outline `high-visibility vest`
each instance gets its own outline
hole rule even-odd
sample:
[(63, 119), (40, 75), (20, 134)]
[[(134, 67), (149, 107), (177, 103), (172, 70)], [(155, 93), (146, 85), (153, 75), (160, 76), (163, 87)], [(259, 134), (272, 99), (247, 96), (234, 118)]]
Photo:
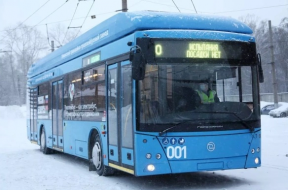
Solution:
[(209, 90), (209, 96), (207, 96), (207, 94), (202, 91), (196, 90), (201, 99), (201, 103), (206, 104), (213, 103), (215, 102), (214, 99), (216, 92), (212, 90)]

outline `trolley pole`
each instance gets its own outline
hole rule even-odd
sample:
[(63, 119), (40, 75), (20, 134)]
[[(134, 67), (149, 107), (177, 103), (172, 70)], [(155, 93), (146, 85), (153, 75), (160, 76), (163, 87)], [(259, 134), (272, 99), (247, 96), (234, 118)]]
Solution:
[(54, 41), (51, 41), (51, 52), (55, 51), (54, 50)]
[(278, 98), (277, 87), (277, 83), (275, 73), (275, 66), (274, 51), (273, 40), (272, 31), (271, 20), (268, 21), (269, 27), (269, 36), (271, 47), (270, 45), (271, 51), (271, 55), (272, 61), (271, 66), (272, 64), (272, 69), (273, 85), (274, 101), (274, 107), (277, 108), (278, 108)]
[(122, 0), (122, 12), (127, 12), (128, 8), (127, 7), (127, 0)]

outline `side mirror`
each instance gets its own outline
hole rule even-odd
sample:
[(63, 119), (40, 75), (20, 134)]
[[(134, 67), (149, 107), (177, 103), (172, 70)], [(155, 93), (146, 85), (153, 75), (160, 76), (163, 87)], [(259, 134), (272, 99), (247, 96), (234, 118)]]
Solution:
[[(138, 46), (131, 48), (130, 52), (130, 56), (129, 58), (132, 64), (132, 79), (137, 80), (143, 80), (145, 76), (145, 69), (146, 61), (141, 51), (141, 48)], [(136, 47), (136, 51), (135, 49)]]
[(259, 78), (259, 82), (262, 83), (264, 82), (264, 76), (262, 66), (261, 56), (258, 52), (257, 56), (258, 60), (258, 70)]

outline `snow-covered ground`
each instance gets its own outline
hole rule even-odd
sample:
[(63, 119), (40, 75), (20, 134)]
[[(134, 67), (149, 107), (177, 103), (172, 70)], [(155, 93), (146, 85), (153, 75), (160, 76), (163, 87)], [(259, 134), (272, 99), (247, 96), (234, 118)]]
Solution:
[(0, 190), (34, 190), (48, 190), (75, 190), (85, 189), (102, 190), (129, 190), (164, 189), (168, 190), (181, 189), (216, 189), (263, 190), (278, 189), (276, 190), (288, 189), (288, 157), (285, 156), (288, 154), (288, 118), (272, 118), (269, 116), (262, 116), (262, 167), (257, 169), (217, 171), (215, 172), (202, 172), (174, 175), (167, 175), (143, 177), (136, 177), (120, 172), (112, 177), (100, 177), (94, 172), (89, 172), (87, 163), (83, 160), (69, 155), (59, 153), (50, 155), (44, 155), (39, 150), (39, 146), (32, 144), (26, 139), (25, 107), (10, 106), (12, 107), (0, 107)]

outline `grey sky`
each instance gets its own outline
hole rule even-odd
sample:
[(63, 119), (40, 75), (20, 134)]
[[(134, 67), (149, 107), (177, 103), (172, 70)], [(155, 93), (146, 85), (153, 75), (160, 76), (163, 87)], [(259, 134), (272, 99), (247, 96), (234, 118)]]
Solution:
[[(48, 29), (53, 27), (56, 23), (60, 22), (66, 27), (68, 26), (75, 10), (78, 0), (69, 0), (66, 4), (65, 0), (0, 0), (0, 35), (4, 32), (1, 32), (9, 27), (13, 27), (22, 22), (46, 2), (49, 2), (35, 14), (24, 23), (33, 26), (37, 25), (37, 28), (43, 32), (46, 32), (46, 24), (48, 24)], [(272, 20), (272, 25), (278, 25), (281, 19), (288, 16), (288, 0), (243, 0), (239, 1), (229, 0), (193, 0), (198, 13), (213, 14), (228, 16), (236, 18), (250, 14), (254, 14), (261, 20), (267, 19)], [(83, 33), (102, 21), (115, 14), (115, 10), (121, 9), (121, 0), (96, 0), (87, 19), (81, 31)], [(173, 4), (172, 0), (128, 0), (128, 11), (147, 10), (153, 10), (178, 12), (177, 8)], [(94, 0), (87, 0), (85, 1), (80, 1), (75, 15), (71, 25), (73, 27), (81, 26)], [(181, 12), (189, 12), (193, 13), (194, 9), (191, 0), (174, 0)], [(63, 4), (64, 2), (65, 4), (53, 14), (44, 20), (42, 20)], [(89, 15), (96, 15), (97, 19), (91, 19)], [(79, 30), (77, 29), (69, 29), (72, 30)]]

